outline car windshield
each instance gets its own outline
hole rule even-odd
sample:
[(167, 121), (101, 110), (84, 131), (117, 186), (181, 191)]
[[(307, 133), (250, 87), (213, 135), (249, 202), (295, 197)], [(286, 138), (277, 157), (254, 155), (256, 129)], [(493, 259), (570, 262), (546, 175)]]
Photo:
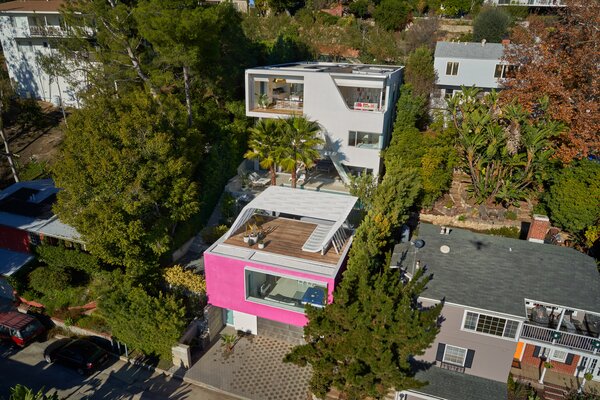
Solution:
[(92, 360), (98, 357), (103, 351), (99, 347), (92, 343), (86, 340), (77, 340), (69, 346), (71, 350), (81, 355), (84, 359), (88, 360)]
[(16, 332), (15, 336), (21, 339), (24, 339), (30, 336), (36, 332), (40, 327), (41, 329), (41, 324), (38, 320), (33, 320), (33, 321), (20, 330)]

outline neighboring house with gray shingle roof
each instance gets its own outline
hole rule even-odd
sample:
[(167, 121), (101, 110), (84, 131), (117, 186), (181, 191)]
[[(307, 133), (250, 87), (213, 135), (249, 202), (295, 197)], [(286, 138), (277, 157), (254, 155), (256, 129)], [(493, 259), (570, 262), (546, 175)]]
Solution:
[[(568, 382), (570, 378), (581, 378), (585, 372), (590, 372), (600, 387), (600, 277), (594, 259), (570, 248), (481, 234), (453, 227), (449, 234), (442, 234), (442, 227), (421, 223), (412, 242), (397, 244), (390, 263), (410, 280), (418, 268), (426, 268), (427, 273), (433, 276), (421, 296), (422, 305), (428, 306), (444, 300), (443, 319), (440, 331), (433, 346), (423, 355), (422, 360), (453, 371), (505, 384), (509, 374), (539, 381), (540, 377), (553, 383)], [(552, 363), (554, 368), (537, 370), (542, 363), (542, 359)], [(452, 399), (461, 397), (445, 396), (432, 392), (439, 398)], [(426, 399), (430, 397), (407, 396), (405, 399)]]
[(444, 107), (444, 98), (450, 97), (463, 86), (469, 87), (474, 86), (485, 92), (501, 89), (503, 80), (507, 75), (509, 66), (502, 60), (504, 53), (505, 45), (497, 43), (488, 43), (484, 41), (480, 43), (462, 42), (437, 42), (434, 57), (434, 68), (437, 75), (436, 90), (433, 97), (435, 107)]

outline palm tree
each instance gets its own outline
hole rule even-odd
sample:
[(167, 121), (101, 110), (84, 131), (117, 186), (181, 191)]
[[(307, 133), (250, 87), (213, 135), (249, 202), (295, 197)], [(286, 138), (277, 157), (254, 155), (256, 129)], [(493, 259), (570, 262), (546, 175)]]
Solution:
[(263, 119), (258, 121), (255, 127), (249, 129), (250, 134), (249, 145), (249, 149), (243, 156), (248, 159), (260, 159), (259, 163), (261, 167), (269, 170), (271, 177), (271, 185), (276, 185), (276, 176), (275, 167), (277, 163), (276, 155), (281, 144), (283, 132), (282, 127), (283, 123), (279, 120), (267, 119)]
[(277, 157), (281, 166), (291, 173), (292, 188), (296, 188), (297, 178), (297, 166), (302, 165), (310, 168), (320, 156), (319, 152), (316, 148), (325, 142), (317, 136), (320, 131), (318, 123), (309, 120), (304, 117), (292, 117), (285, 120), (283, 139), (280, 147), (277, 153)]

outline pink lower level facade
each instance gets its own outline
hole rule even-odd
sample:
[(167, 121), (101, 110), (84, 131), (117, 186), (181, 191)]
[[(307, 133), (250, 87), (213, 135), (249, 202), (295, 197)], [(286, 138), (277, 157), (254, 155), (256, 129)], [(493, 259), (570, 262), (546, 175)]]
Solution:
[[(304, 305), (287, 303), (285, 298), (281, 297), (281, 304), (275, 302), (278, 300), (260, 299), (260, 294), (254, 298), (249, 287), (250, 283), (248, 278), (254, 276), (251, 274), (287, 278), (288, 286), (297, 285), (291, 290), (297, 293), (312, 287), (323, 288), (327, 294), (327, 303), (332, 302), (335, 279), (327, 278), (313, 274), (297, 272), (291, 270), (228, 257), (214, 254), (205, 254), (205, 272), (206, 276), (208, 301), (211, 305), (251, 316), (255, 316), (290, 325), (303, 326), (308, 322), (304, 312)], [(258, 285), (259, 291), (263, 283)]]

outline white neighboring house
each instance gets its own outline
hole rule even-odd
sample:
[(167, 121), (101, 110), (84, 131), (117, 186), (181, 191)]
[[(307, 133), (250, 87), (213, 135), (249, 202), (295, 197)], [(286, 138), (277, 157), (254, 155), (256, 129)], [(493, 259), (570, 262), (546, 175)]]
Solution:
[(483, 41), (481, 43), (465, 42), (437, 42), (434, 57), (434, 66), (438, 79), (436, 85), (436, 90), (432, 99), (432, 108), (445, 108), (445, 99), (451, 97), (455, 91), (460, 91), (462, 86), (469, 87), (474, 86), (487, 93), (493, 89), (498, 90), (502, 88), (502, 80), (506, 78), (510, 71), (511, 66), (502, 60), (506, 44), (490, 43)]
[(245, 78), (246, 115), (251, 117), (268, 118), (285, 118), (295, 115), (302, 115), (319, 123), (326, 142), (322, 154), (331, 159), (342, 180), (346, 181), (348, 172), (359, 173), (366, 170), (377, 176), (381, 170), (380, 151), (389, 145), (395, 113), (395, 108), (404, 67), (355, 64), (312, 62), (299, 62), (288, 64), (246, 69)]
[(6, 2), (0, 5), (0, 40), (6, 61), (9, 76), (16, 84), (15, 89), (20, 96), (44, 100), (58, 105), (62, 99), (63, 105), (78, 106), (77, 93), (78, 89), (68, 82), (79, 82), (83, 85), (85, 81), (83, 73), (75, 73), (67, 80), (61, 77), (50, 76), (44, 72), (38, 61), (38, 54), (48, 55), (52, 54), (51, 40), (64, 36), (66, 32), (59, 10), (63, 0), (26, 0)]

